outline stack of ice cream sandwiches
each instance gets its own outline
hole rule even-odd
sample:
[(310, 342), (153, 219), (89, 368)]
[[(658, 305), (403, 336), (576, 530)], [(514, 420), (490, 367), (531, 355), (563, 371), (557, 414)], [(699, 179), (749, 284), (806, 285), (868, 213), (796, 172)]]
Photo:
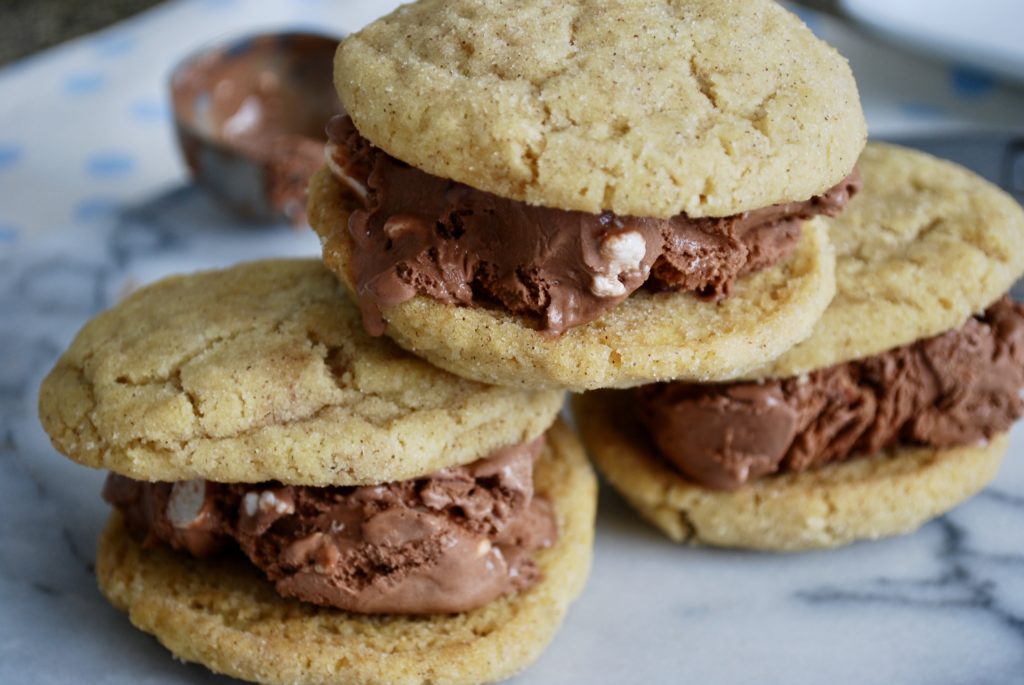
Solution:
[(112, 471), (103, 494), (116, 510), (100, 542), (97, 571), (102, 592), (179, 657), (244, 679), (274, 683), (471, 683), (498, 680), (527, 666), (550, 640), (588, 575), (596, 484), (575, 434), (557, 418), (565, 390), (576, 391), (575, 418), (600, 470), (638, 510), (676, 540), (775, 549), (823, 546), (908, 531), (974, 492), (991, 477), (1023, 403), (1024, 312), (1003, 295), (1024, 268), (1024, 213), (1011, 199), (961, 168), (910, 151), (870, 144), (853, 75), (842, 57), (771, 0), (419, 0), (347, 38), (336, 53), (335, 82), (346, 114), (329, 122), (325, 167), (312, 179), (308, 215), (323, 244), (323, 261), (262, 262), (162, 281), (135, 294), (86, 325), (42, 386), (39, 411), (56, 447), (79, 463)]

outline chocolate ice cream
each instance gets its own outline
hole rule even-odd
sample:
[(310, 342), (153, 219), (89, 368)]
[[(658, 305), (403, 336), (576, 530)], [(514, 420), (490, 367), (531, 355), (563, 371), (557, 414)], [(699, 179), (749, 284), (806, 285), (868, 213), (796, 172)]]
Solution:
[(814, 371), (805, 377), (729, 384), (657, 384), (637, 389), (638, 415), (662, 455), (692, 480), (706, 487), (730, 490), (772, 473), (805, 470), (898, 445), (919, 445), (943, 448), (985, 440), (1008, 429), (1024, 412), (1024, 403), (1019, 394), (1024, 385), (1024, 306), (1004, 297), (983, 313), (968, 320), (961, 328), (868, 358)]
[(856, 172), (825, 194), (803, 202), (786, 203), (730, 217), (694, 219), (681, 215), (668, 219), (620, 216), (607, 212), (599, 215), (528, 205), (422, 172), (386, 154), (360, 135), (349, 117), (333, 118), (328, 127), (327, 163), (352, 196), (354, 209), (347, 227), (340, 227), (326, 242), (345, 241), (351, 255), (350, 268), (368, 331), (379, 335), (385, 330), (379, 307), (397, 304), (421, 294), (446, 303), (467, 306), (494, 306), (535, 319), (542, 330), (555, 335), (595, 319), (646, 283), (653, 289), (692, 292), (711, 300), (726, 297), (736, 277), (771, 266), (785, 258), (799, 241), (802, 222), (816, 215), (837, 215), (861, 185)]
[(533, 494), (533, 464), (542, 447), (543, 438), (504, 449), (466, 466), (448, 468), (420, 479), (364, 487), (309, 487), (278, 484), (225, 484), (199, 480), (174, 483), (144, 483), (111, 473), (103, 496), (123, 513), (128, 530), (147, 547), (165, 545), (199, 556), (209, 556), (234, 543), (274, 582), (278, 593), (310, 602), (362, 613), (429, 614), (461, 612), (486, 604), (503, 594), (529, 588), (541, 575), (530, 553), (553, 544), (557, 529), (550, 502)]

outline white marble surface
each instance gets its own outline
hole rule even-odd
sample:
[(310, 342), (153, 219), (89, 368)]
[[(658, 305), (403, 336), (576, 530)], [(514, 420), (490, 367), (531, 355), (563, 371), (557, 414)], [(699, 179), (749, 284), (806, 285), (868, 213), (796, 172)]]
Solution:
[[(37, 423), (35, 407), (38, 383), (80, 325), (127, 289), (167, 274), (269, 255), (316, 254), (312, 234), (281, 227), (255, 228), (240, 226), (186, 182), (171, 142), (162, 90), (165, 73), (177, 56), (210, 37), (260, 26), (312, 23), (338, 31), (356, 27), (394, 2), (251, 1), (208, 0), (187, 0), (0, 73), (0, 683), (212, 683), (228, 681), (173, 659), (151, 638), (138, 632), (100, 597), (93, 579), (94, 541), (108, 513), (98, 494), (103, 475), (71, 464), (55, 453)], [(590, 582), (551, 649), (517, 683), (861, 683), (1024, 684), (1024, 430), (1015, 431), (1008, 460), (991, 489), (912, 536), (834, 551), (790, 556), (678, 548), (638, 520), (613, 493), (602, 491), (595, 562)], [(811, 22), (852, 57), (875, 133), (1008, 125), (1024, 121), (1021, 93), (867, 43), (818, 18)]]

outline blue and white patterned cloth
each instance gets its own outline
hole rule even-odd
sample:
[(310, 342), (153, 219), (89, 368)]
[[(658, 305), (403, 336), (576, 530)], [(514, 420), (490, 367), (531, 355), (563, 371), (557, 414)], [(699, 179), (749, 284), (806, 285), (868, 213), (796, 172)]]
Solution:
[(0, 249), (39, 233), (73, 227), (87, 234), (96, 223), (109, 222), (118, 211), (186, 182), (186, 173), (174, 143), (167, 88), (170, 69), (187, 54), (209, 42), (254, 31), (301, 27), (339, 36), (374, 18), (375, 14), (399, 3), (386, 0), (367, 2), (336, 2), (309, 0), (190, 0), (168, 3), (100, 33), (87, 36), (0, 70)]

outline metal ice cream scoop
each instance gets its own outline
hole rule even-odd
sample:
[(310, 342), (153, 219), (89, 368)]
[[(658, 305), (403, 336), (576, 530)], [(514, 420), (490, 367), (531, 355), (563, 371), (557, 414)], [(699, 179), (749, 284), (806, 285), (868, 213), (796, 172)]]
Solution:
[(204, 49), (184, 60), (173, 72), (170, 85), (177, 136), (186, 161), (197, 183), (205, 188), (246, 219), (264, 222), (278, 220), (283, 216), (294, 223), (304, 222), (306, 189), (309, 178), (323, 163), (324, 127), (329, 119), (342, 111), (333, 84), (333, 57), (340, 38), (306, 33), (273, 33), (245, 37)]

